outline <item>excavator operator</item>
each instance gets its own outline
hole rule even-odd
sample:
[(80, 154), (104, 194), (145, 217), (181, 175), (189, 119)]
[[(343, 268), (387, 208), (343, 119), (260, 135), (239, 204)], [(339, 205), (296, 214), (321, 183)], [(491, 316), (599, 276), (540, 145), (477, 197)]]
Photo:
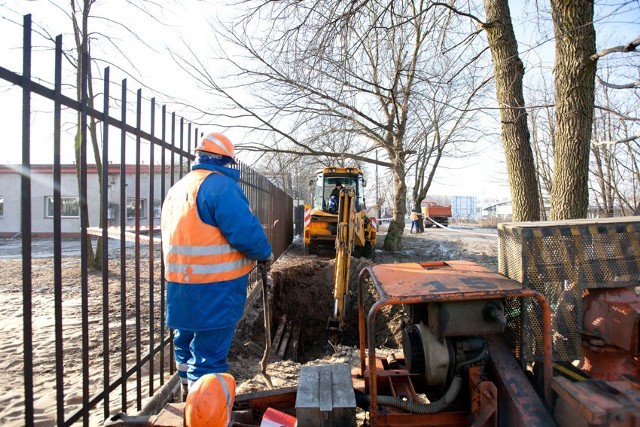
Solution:
[(342, 185), (340, 181), (336, 181), (335, 186), (330, 195), (329, 202), (329, 207), (328, 209), (330, 213), (336, 213), (338, 208), (338, 201), (341, 188), (342, 190)]

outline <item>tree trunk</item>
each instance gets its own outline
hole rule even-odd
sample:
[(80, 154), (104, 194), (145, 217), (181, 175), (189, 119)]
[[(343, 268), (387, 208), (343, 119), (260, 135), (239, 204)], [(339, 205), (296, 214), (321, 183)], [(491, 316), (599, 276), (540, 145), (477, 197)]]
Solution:
[(589, 154), (592, 131), (596, 62), (589, 57), (595, 53), (595, 30), (593, 24), (594, 7), (593, 1), (577, 0), (552, 0), (551, 4), (556, 42), (555, 88), (556, 106), (556, 142), (554, 158), (555, 167), (551, 201), (551, 220), (579, 218), (586, 217), (589, 202), (588, 191), (588, 176)]
[(383, 248), (388, 251), (396, 251), (400, 248), (403, 233), (405, 226), (406, 202), (406, 198), (405, 167), (404, 160), (393, 161), (393, 166), (391, 169), (393, 176), (394, 185), (393, 200), (393, 205), (395, 208), (393, 212), (393, 217), (389, 225), (388, 231), (384, 243)]
[(487, 23), (482, 26), (486, 30), (494, 66), (497, 97), (500, 107), (503, 143), (511, 193), (514, 221), (535, 221), (540, 219), (538, 189), (534, 158), (530, 143), (530, 137), (527, 125), (527, 116), (523, 94), (523, 84), (524, 66), (518, 55), (518, 49), (512, 24), (507, 0), (484, 0)]
[[(82, 19), (82, 27), (79, 26), (75, 14), (75, 3), (71, 0), (72, 12), (72, 17), (76, 47), (76, 56), (77, 60), (76, 75), (76, 92), (78, 101), (82, 101), (82, 73), (83, 55), (85, 52), (89, 56), (88, 61), (88, 67), (90, 70), (90, 63), (91, 59), (89, 51), (88, 22), (92, 0), (83, 0)], [(77, 112), (77, 123), (74, 150), (75, 148), (76, 170), (78, 185), (78, 194), (80, 198), (82, 194), (81, 181), (81, 165), (82, 161), (81, 157), (82, 131), (81, 126), (82, 122), (81, 117), (81, 111)], [(88, 267), (94, 269), (97, 267), (92, 245), (92, 241), (91, 236), (87, 235), (86, 253), (82, 255), (86, 257)], [(89, 215), (86, 203), (80, 203), (80, 215), (88, 220), (86, 222), (89, 226)]]

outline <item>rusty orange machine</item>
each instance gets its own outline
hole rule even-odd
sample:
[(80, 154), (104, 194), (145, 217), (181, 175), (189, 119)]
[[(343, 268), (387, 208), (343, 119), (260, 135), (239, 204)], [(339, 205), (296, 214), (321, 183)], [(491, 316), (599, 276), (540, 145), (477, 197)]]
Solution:
[[(359, 366), (325, 365), (301, 370), (299, 387), (236, 396), (234, 411), (236, 425), (259, 425), (263, 413), (269, 408), (298, 417), (298, 426), (356, 426), (356, 406), (365, 411), (370, 426), (392, 426), (640, 426), (640, 298), (637, 291), (640, 281), (640, 216), (613, 220), (499, 224), (499, 273), (467, 261), (447, 261), (374, 265), (361, 270), (358, 283)], [(385, 355), (376, 352), (376, 329), (380, 316), (388, 306), (403, 306), (408, 318), (400, 351)], [(147, 424), (157, 426), (181, 425), (179, 406), (173, 406), (174, 423), (162, 417), (166, 410)], [(365, 307), (366, 295), (374, 295), (373, 305)]]
[[(371, 425), (481, 425), (640, 426), (640, 217), (526, 223), (499, 224), (499, 275), (473, 264), (457, 261), (435, 263), (378, 265), (361, 272), (360, 294), (363, 282), (371, 280), (380, 298), (366, 314), (359, 305), (361, 370), (365, 389), (370, 401)], [(383, 305), (402, 304), (408, 309), (410, 321), (403, 340), (403, 361), (394, 366), (374, 354), (375, 320)], [(431, 403), (423, 405), (413, 391), (425, 393)], [(395, 405), (399, 397), (416, 405)]]
[[(547, 222), (499, 224), (499, 272), (545, 295), (553, 311), (552, 328), (554, 375), (552, 386), (556, 398), (553, 411), (555, 420), (561, 426), (640, 426), (640, 216), (630, 217), (575, 220)], [(523, 367), (540, 361), (542, 335), (538, 320), (540, 312), (534, 306), (507, 301), (508, 307), (521, 315), (513, 319), (510, 329), (514, 331), (513, 347)], [(534, 382), (538, 373), (534, 368)]]
[[(438, 262), (379, 265), (367, 268), (361, 273), (358, 290), (359, 302), (360, 355), (361, 363), (356, 389), (360, 381), (368, 400), (371, 425), (417, 426), (432, 425), (460, 426), (465, 425), (498, 425), (499, 415), (512, 421), (511, 425), (553, 425), (548, 409), (552, 404), (551, 382), (552, 377), (551, 310), (544, 296), (537, 292), (474, 263), (463, 261)], [(541, 323), (544, 331), (542, 401), (500, 336), (508, 323), (502, 300), (507, 298), (533, 299), (542, 309)], [(408, 307), (411, 323), (404, 332), (402, 357), (395, 356), (393, 362), (375, 355), (376, 318), (384, 306), (400, 304)], [(370, 309), (365, 321), (363, 295), (365, 284), (370, 281), (380, 298)], [(417, 394), (427, 396), (428, 403)]]

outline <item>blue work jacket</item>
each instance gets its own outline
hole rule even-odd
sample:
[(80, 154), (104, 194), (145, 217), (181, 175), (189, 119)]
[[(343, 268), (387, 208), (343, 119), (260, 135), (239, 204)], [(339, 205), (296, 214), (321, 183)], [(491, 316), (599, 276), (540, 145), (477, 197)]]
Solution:
[[(211, 174), (202, 182), (196, 197), (197, 210), (202, 221), (218, 228), (232, 246), (251, 260), (265, 260), (269, 258), (272, 248), (257, 217), (251, 212), (247, 198), (238, 183), (240, 175), (238, 170), (211, 164), (195, 163), (191, 170), (200, 169), (212, 170), (219, 173)], [(235, 324), (242, 316), (246, 299), (246, 289), (248, 278), (248, 273), (236, 279), (202, 284), (191, 284), (167, 282), (167, 313), (166, 318), (167, 326), (175, 329), (194, 330), (208, 330), (228, 327)]]

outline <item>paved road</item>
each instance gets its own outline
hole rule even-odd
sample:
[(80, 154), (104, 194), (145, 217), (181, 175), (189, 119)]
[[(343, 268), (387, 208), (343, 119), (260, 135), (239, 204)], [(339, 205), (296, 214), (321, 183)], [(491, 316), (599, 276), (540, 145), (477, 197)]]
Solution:
[[(446, 228), (435, 227), (429, 228), (425, 228), (425, 233), (432, 233), (438, 235), (455, 237), (460, 238), (464, 238), (484, 240), (485, 239), (496, 239), (498, 236), (498, 232), (496, 228), (478, 228), (463, 226), (450, 226)], [(410, 234), (410, 222), (405, 228), (406, 233)]]

